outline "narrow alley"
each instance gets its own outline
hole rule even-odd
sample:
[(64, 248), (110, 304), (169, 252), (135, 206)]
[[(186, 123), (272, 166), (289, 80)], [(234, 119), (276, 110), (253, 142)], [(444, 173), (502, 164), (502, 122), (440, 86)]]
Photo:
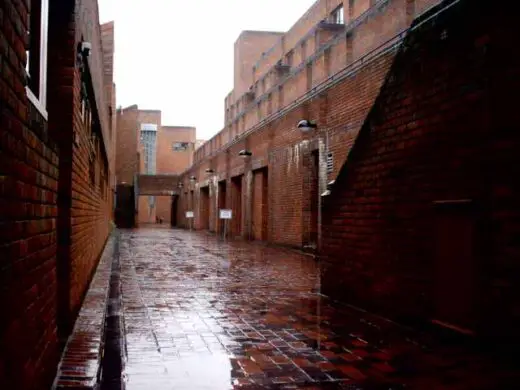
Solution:
[(334, 0), (234, 1), (0, 0), (0, 351), (0, 390), (223, 390), (232, 389), (487, 390), (520, 389), (520, 228), (520, 113), (513, 98), (520, 88), (519, 24), (515, 13), (501, 4), (468, 0)]
[[(313, 257), (292, 251), (248, 242), (225, 242), (207, 234), (158, 227), (119, 231), (114, 234), (114, 245), (107, 245), (108, 255), (121, 266), (112, 270), (120, 273), (121, 329), (122, 372), (108, 373), (123, 378), (117, 385), (104, 382), (103, 389), (193, 389), (268, 388), (272, 389), (309, 388), (387, 389), (412, 388), (475, 389), (506, 388), (505, 383), (512, 383), (512, 370), (458, 341), (437, 339), (416, 333), (365, 312), (334, 303), (320, 294), (319, 266)], [(79, 343), (74, 347), (78, 355), (84, 343)], [(75, 382), (69, 372), (69, 386)], [(79, 367), (68, 369), (80, 372)]]

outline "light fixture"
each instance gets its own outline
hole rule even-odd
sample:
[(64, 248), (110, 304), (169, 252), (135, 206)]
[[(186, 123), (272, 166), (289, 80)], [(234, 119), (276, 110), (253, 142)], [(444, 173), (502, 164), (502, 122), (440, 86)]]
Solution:
[(333, 180), (327, 183), (327, 187), (326, 191), (321, 194), (322, 197), (329, 196), (331, 193), (332, 188), (335, 182), (335, 180)]
[(239, 152), (239, 156), (244, 157), (248, 157), (252, 156), (252, 152), (248, 150), (244, 149)]
[(210, 168), (209, 168), (204, 171), (208, 174), (214, 173), (214, 170)]
[(89, 57), (92, 47), (91, 43), (83, 41), (78, 43), (77, 48), (77, 58), (78, 64), (80, 69), (83, 69), (86, 58)]
[(196, 177), (195, 176), (191, 176), (190, 179), (190, 181), (194, 182), (195, 180), (196, 182)]
[(178, 184), (178, 188), (183, 188), (183, 183), (181, 182), (179, 183)]
[(315, 122), (304, 119), (305, 120), (302, 120), (298, 123), (297, 128), (301, 130), (303, 132), (308, 132), (313, 130), (317, 128), (317, 126)]

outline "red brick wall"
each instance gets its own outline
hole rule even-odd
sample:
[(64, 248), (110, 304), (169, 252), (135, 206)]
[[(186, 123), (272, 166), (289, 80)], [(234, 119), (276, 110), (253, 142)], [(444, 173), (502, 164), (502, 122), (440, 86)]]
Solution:
[[(319, 230), (316, 226), (316, 191), (324, 192), (326, 183), (334, 179), (348, 154), (394, 58), (399, 33), (408, 27), (414, 16), (425, 10), (425, 2), (406, 0), (393, 0), (386, 2), (356, 1), (348, 34), (325, 26), (318, 28), (312, 36), (307, 34), (322, 16), (328, 15), (338, 4), (327, 2), (317, 2), (286, 35), (282, 41), (286, 47), (297, 47), (301, 51), (301, 38), (306, 37), (305, 55), (311, 55), (329, 42), (330, 46), (301, 69), (294, 68), (281, 87), (273, 91), (270, 99), (265, 100), (260, 96), (264, 90), (259, 87), (257, 97), (238, 119), (230, 124), (195, 153), (195, 165), (186, 172), (184, 178), (195, 174), (198, 183), (207, 180), (204, 170), (212, 165), (217, 180), (228, 180), (228, 207), (231, 207), (232, 187), (229, 182), (231, 177), (243, 174), (241, 217), (241, 235), (245, 237), (255, 233), (252, 229), (253, 218), (256, 212), (252, 204), (253, 194), (251, 170), (268, 166), (269, 211), (267, 237), (269, 241), (298, 247), (315, 243)], [(302, 118), (317, 120), (318, 129), (314, 134), (304, 135), (295, 127)], [(322, 154), (319, 164), (319, 186), (316, 190), (315, 163), (312, 156), (320, 149)], [(245, 148), (250, 149), (254, 155), (247, 161), (237, 156), (239, 151)], [(325, 152), (332, 152), (332, 172), (326, 173)], [(308, 91), (311, 87), (320, 89), (319, 95)], [(344, 2), (345, 12), (348, 20), (348, 2)], [(198, 197), (195, 195), (195, 210), (198, 206)], [(293, 60), (298, 63), (296, 50)], [(232, 97), (227, 96), (226, 107)], [(298, 98), (299, 104), (292, 104)]]
[(244, 31), (239, 37), (235, 44), (235, 67), (234, 94), (237, 98), (242, 96), (253, 82), (253, 66), (257, 59), (261, 56), (262, 52), (266, 51), (274, 45), (279, 40), (282, 33), (255, 31)]
[(125, 182), (129, 184), (133, 184), (134, 174), (139, 172), (138, 149), (138, 134), (139, 130), (138, 117), (138, 110), (137, 106), (133, 106), (126, 108), (117, 110), (116, 129), (116, 133), (117, 141), (116, 145), (115, 172), (117, 183), (121, 183)]
[(252, 231), (253, 235), (252, 238), (256, 240), (267, 240), (268, 218), (268, 172), (267, 168), (254, 171), (253, 178), (252, 211)]
[[(122, 109), (118, 109), (116, 123), (117, 141), (115, 150), (116, 156), (116, 179), (118, 183), (123, 183), (134, 184), (134, 175), (141, 173), (144, 166), (144, 157), (139, 153), (143, 154), (140, 139), (141, 124), (147, 123), (156, 124), (160, 130), (161, 124), (161, 111), (157, 110), (140, 110), (137, 105), (135, 105)], [(138, 200), (138, 214), (137, 221), (143, 223), (155, 222), (155, 218), (156, 214), (155, 210), (150, 211), (150, 206), (148, 196), (140, 196)], [(159, 136), (158, 134), (157, 145), (157, 159), (159, 156)], [(159, 169), (159, 161), (156, 160), (156, 169)]]
[(114, 45), (114, 40), (115, 28), (114, 21), (101, 25), (101, 32), (103, 56), (104, 76), (105, 92), (106, 100), (109, 104), (108, 114), (109, 116), (109, 127), (110, 125), (108, 145), (109, 143), (109, 150), (108, 154), (109, 158), (109, 166), (110, 176), (109, 180), (111, 189), (111, 201), (110, 208), (113, 209), (113, 199), (116, 185), (115, 180), (116, 137), (117, 129), (116, 88), (113, 77), (114, 55), (115, 48)]
[[(456, 324), (491, 336), (494, 342), (509, 337), (518, 338), (519, 315), (518, 282), (518, 226), (520, 191), (518, 181), (520, 134), (514, 129), (520, 118), (511, 97), (518, 88), (520, 58), (513, 48), (517, 25), (505, 9), (484, 7), (478, 3), (467, 1), (425, 24), (407, 38), (405, 51), (401, 51), (346, 163), (341, 170), (323, 212), (323, 288), (325, 293), (339, 299), (371, 309), (401, 320), (441, 320), (449, 312)], [(474, 208), (451, 204), (452, 209), (442, 210), (437, 201), (472, 200)], [(468, 298), (473, 311), (460, 316), (456, 309), (468, 310), (468, 305), (457, 307), (460, 297), (469, 291), (475, 292)], [(464, 226), (473, 228), (472, 240), (464, 247), (466, 240), (461, 231)], [(445, 258), (456, 252), (460, 254), (446, 267)], [(461, 24), (462, 18), (471, 22)]]
[(57, 292), (56, 275), (58, 164), (57, 146), (50, 140), (47, 121), (26, 97), (23, 66), (25, 62), (24, 37), (28, 10), (24, 1), (11, 1), (0, 4), (2, 23), (0, 30), (0, 213), (1, 217), (0, 226), (0, 300), (3, 312), (0, 328), (0, 389), (47, 389), (52, 381), (54, 367), (59, 356), (56, 317), (56, 300)]
[(137, 181), (140, 194), (149, 195), (168, 195), (167, 192), (176, 191), (178, 190), (178, 182), (179, 180), (177, 175), (160, 174), (156, 175), (144, 175), (144, 174), (137, 177)]
[[(209, 179), (204, 170), (211, 166), (219, 180), (228, 180), (227, 208), (236, 203), (233, 187), (229, 181), (231, 177), (246, 173), (242, 188), (243, 201), (241, 205), (242, 231), (238, 233), (236, 224), (232, 233), (247, 236), (249, 232), (257, 236), (259, 231), (248, 230), (259, 211), (250, 205), (255, 203), (253, 191), (248, 192), (247, 173), (263, 167), (269, 167), (267, 185), (269, 196), (267, 216), (268, 223), (266, 239), (272, 242), (299, 247), (308, 243), (311, 239), (311, 225), (312, 216), (311, 191), (313, 187), (311, 175), (312, 169), (311, 152), (318, 149), (317, 137), (326, 138), (322, 134), (305, 136), (295, 127), (300, 119), (307, 117), (317, 120), (323, 130), (329, 132), (329, 146), (334, 155), (335, 162), (333, 172), (328, 176), (328, 180), (334, 179), (345, 158), (367, 113), (379, 91), (380, 86), (393, 58), (393, 51), (367, 62), (361, 69), (354, 69), (351, 75), (339, 83), (332, 86), (322, 94), (322, 97), (313, 99), (283, 116), (265, 125), (211, 159), (204, 160), (190, 169), (183, 177), (187, 184), (186, 178), (192, 175), (196, 176), (198, 183)], [(249, 149), (253, 154), (250, 159), (244, 159), (237, 154), (243, 149)], [(179, 221), (182, 226), (183, 216), (179, 214)]]
[[(352, 14), (349, 18), (350, 0), (319, 0), (295, 24), (290, 30), (278, 39), (276, 44), (259, 57), (252, 68), (254, 79), (251, 85), (242, 87), (245, 92), (251, 86), (253, 94), (249, 96), (238, 93), (238, 88), (225, 98), (226, 126), (195, 154), (195, 162), (205, 158), (214, 151), (244, 132), (250, 130), (270, 115), (291, 104), (310, 90), (355, 62), (366, 62), (366, 57), (403, 31), (408, 27), (414, 18), (440, 0), (390, 0), (386, 1), (358, 0), (352, 2)], [(343, 2), (346, 26), (325, 25), (319, 23), (327, 19), (335, 8)], [(282, 70), (274, 66), (279, 62), (288, 65), (288, 51), (293, 52), (291, 64)]]
[[(158, 134), (157, 153), (157, 174), (180, 174), (193, 163), (193, 156), (196, 138), (196, 130), (192, 127), (168, 126), (162, 126), (159, 130)], [(190, 147), (185, 151), (175, 151), (171, 148), (175, 142), (188, 142)]]
[[(113, 152), (110, 148), (110, 128), (109, 107), (112, 102), (105, 96), (104, 79), (104, 58), (101, 43), (101, 33), (97, 0), (81, 1), (81, 6), (78, 10), (76, 22), (76, 42), (80, 42), (82, 38), (91, 41), (93, 45), (92, 53), (89, 57), (92, 87), (96, 102), (101, 130), (106, 140), (96, 152), (95, 160), (96, 178), (94, 185), (87, 180), (88, 151), (85, 143), (80, 141), (80, 145), (76, 146), (73, 152), (72, 171), (71, 248), (71, 258), (72, 262), (71, 273), (72, 285), (70, 307), (73, 314), (79, 311), (82, 300), (98, 261), (109, 233), (110, 212), (111, 198), (108, 185), (108, 176), (99, 178), (100, 172), (108, 172), (109, 155)], [(79, 73), (76, 66), (76, 74), (74, 86), (74, 129), (79, 133), (84, 128), (81, 119)]]
[(156, 199), (156, 208), (155, 213), (156, 217), (161, 218), (162, 218), (163, 222), (163, 224), (170, 224), (171, 220), (171, 211), (172, 197), (170, 196), (157, 196)]
[[(52, 3), (50, 8), (49, 33), (49, 88), (48, 99), (50, 133), (58, 142), (60, 156), (59, 177), (59, 192), (58, 245), (59, 328), (61, 336), (66, 337), (74, 321), (108, 235), (112, 198), (109, 185), (110, 137), (108, 110), (110, 104), (105, 93), (103, 73), (100, 29), (98, 24), (97, 1), (83, 1), (80, 8), (75, 9), (74, 2)], [(81, 115), (81, 72), (76, 59), (76, 47), (82, 39), (93, 43), (88, 65), (87, 92), (91, 104), (96, 107), (92, 115), (100, 124), (99, 128), (87, 129)], [(98, 147), (90, 145), (90, 133), (95, 133), (102, 138)], [(92, 180), (89, 172), (93, 168), (95, 176)]]

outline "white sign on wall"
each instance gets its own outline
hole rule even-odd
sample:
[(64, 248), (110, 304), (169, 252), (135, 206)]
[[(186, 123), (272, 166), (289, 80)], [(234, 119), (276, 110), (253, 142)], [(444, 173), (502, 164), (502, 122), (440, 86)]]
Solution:
[(220, 209), (220, 219), (232, 219), (232, 210), (228, 209)]
[(194, 218), (194, 212), (192, 211), (186, 211), (186, 218)]

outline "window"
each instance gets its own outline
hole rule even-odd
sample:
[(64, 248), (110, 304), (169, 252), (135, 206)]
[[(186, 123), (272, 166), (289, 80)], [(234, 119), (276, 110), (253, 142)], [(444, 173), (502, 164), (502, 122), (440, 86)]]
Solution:
[(174, 142), (172, 146), (172, 150), (175, 151), (187, 151), (189, 147), (189, 143), (187, 142)]
[(47, 119), (46, 104), (47, 70), (47, 57), (48, 25), (49, 0), (30, 0), (31, 6), (29, 15), (27, 36), (28, 35), (26, 52), (27, 58), (26, 68), (27, 82), (26, 92), (29, 99)]
[(144, 168), (146, 174), (156, 174), (156, 158), (157, 136), (157, 124), (141, 124), (141, 137), (142, 143), (144, 147)]
[(345, 23), (344, 16), (344, 11), (343, 6), (340, 6), (334, 10), (331, 15), (330, 19), (331, 23), (339, 24), (343, 24)]
[(288, 66), (293, 66), (293, 52), (291, 49), (291, 51), (287, 53), (286, 58), (286, 62)]

